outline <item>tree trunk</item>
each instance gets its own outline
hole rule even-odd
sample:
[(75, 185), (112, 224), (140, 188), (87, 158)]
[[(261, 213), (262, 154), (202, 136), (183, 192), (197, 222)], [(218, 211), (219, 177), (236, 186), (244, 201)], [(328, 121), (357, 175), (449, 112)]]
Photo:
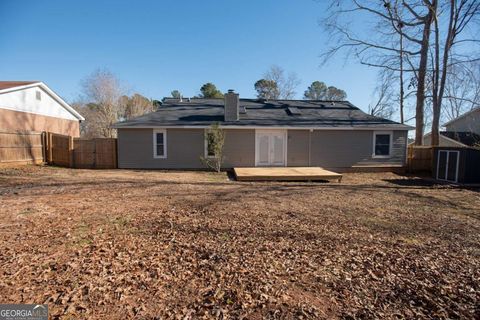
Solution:
[(440, 45), (439, 28), (438, 17), (435, 12), (433, 16), (434, 20), (434, 29), (435, 41), (434, 50), (435, 48), (434, 57), (432, 63), (433, 64), (432, 85), (432, 109), (433, 113), (431, 129), (431, 145), (436, 147), (439, 143), (439, 123), (440, 119), (439, 96), (439, 86), (440, 64)]
[(403, 80), (404, 82), (403, 75), (403, 35), (404, 34), (400, 33), (400, 102), (400, 121), (403, 125), (404, 121), (404, 85)]
[(418, 83), (417, 87), (416, 108), (416, 124), (415, 141), (415, 145), (423, 145), (424, 112), (425, 98), (425, 83), (427, 67), (428, 58), (429, 42), (430, 37), (431, 25), (433, 18), (433, 8), (436, 8), (436, 0), (434, 0), (432, 7), (426, 17), (424, 27), (422, 38), (422, 44), (420, 54), (420, 60), (418, 72)]
[(438, 38), (438, 22), (436, 22), (436, 57), (437, 61), (436, 65), (437, 71), (437, 80), (436, 85), (438, 89), (437, 93), (436, 102), (433, 109), (432, 130), (432, 136), (431, 145), (434, 146), (439, 145), (440, 134), (439, 130), (440, 124), (441, 109), (442, 101), (445, 89), (449, 56), (450, 50), (453, 43), (454, 37), (456, 33), (455, 14), (455, 0), (450, 0), (450, 13), (448, 30), (443, 55), (441, 75), (441, 79), (439, 81), (440, 69), (440, 62)]

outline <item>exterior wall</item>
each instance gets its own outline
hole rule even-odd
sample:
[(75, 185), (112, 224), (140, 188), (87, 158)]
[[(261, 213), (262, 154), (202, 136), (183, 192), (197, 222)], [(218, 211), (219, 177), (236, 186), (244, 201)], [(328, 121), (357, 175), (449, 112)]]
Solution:
[[(153, 157), (153, 129), (118, 129), (118, 168), (166, 169), (204, 169), (205, 165), (201, 162), (200, 157), (204, 156), (205, 150), (204, 129), (167, 129), (167, 158), (163, 159)], [(242, 167), (249, 167), (255, 165), (255, 130), (226, 130), (226, 134), (224, 150), (225, 161), (223, 166), (230, 168), (235, 166)]]
[(287, 155), (287, 166), (294, 167), (309, 166), (310, 163), (309, 158), (310, 130), (288, 130)]
[(224, 151), (225, 160), (223, 165), (228, 168), (237, 167), (251, 167), (255, 166), (255, 130), (251, 129), (232, 129), (230, 130), (226, 130), (225, 138)]
[(351, 130), (314, 130), (311, 134), (311, 166), (319, 166), (332, 169), (339, 168), (349, 168), (355, 166), (395, 165), (406, 165), (406, 153), (407, 131), (393, 131), (393, 141), (391, 158), (373, 158), (373, 137), (374, 131), (358, 130), (355, 131)]
[(466, 132), (472, 132), (478, 134), (480, 134), (480, 109), (479, 109), (464, 117), (459, 118), (451, 123), (451, 124), (445, 126), (447, 131)]
[[(288, 130), (287, 157), (287, 165), (292, 167), (297, 166), (319, 166), (332, 169), (339, 168), (350, 168), (354, 166), (397, 165), (405, 166), (406, 161), (407, 131), (392, 131), (393, 135), (392, 156), (385, 159), (373, 158), (373, 137), (374, 131), (358, 130), (315, 130), (311, 132), (307, 130)], [(119, 168), (165, 169), (204, 169), (205, 167), (200, 158), (205, 152), (204, 129), (166, 129), (167, 135), (167, 159), (153, 158), (153, 129), (118, 129), (118, 160)], [(241, 167), (255, 167), (255, 129), (227, 129), (224, 150), (225, 159), (224, 168)]]
[(0, 108), (0, 131), (38, 131), (36, 132), (47, 131), (55, 133), (79, 137), (80, 133), (79, 128), (79, 120), (70, 120), (30, 113), (9, 110)]
[[(30, 113), (57, 118), (78, 121), (76, 117), (67, 110), (45, 91), (39, 87), (29, 88), (0, 94), (0, 109), (5, 109)], [(37, 91), (41, 91), (41, 100), (37, 100), (36, 95)]]

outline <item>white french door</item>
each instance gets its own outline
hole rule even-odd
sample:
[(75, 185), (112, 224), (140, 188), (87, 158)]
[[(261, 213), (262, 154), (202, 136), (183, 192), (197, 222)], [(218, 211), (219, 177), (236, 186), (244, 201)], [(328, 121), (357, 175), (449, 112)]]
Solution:
[(286, 166), (286, 159), (287, 137), (286, 130), (256, 130), (256, 152), (255, 156), (256, 160), (256, 166)]
[(437, 158), (437, 171), (436, 176), (437, 180), (442, 180), (454, 182), (458, 182), (458, 178), (460, 151), (444, 150), (439, 150)]

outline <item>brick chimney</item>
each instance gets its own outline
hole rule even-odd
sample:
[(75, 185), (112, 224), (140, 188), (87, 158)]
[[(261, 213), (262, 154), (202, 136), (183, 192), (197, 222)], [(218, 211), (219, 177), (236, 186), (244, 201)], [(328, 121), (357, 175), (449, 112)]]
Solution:
[(224, 120), (227, 121), (238, 121), (239, 119), (239, 94), (234, 92), (234, 90), (230, 89), (224, 96)]

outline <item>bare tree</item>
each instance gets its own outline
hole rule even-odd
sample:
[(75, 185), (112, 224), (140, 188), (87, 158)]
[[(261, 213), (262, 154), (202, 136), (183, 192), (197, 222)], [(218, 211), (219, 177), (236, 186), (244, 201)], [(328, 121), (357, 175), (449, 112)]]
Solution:
[[(425, 122), (425, 104), (429, 99), (432, 106), (432, 143), (438, 143), (438, 131), (442, 100), (445, 93), (445, 88), (449, 75), (447, 71), (452, 63), (453, 47), (463, 45), (462, 54), (456, 53), (456, 60), (463, 63), (477, 59), (466, 53), (466, 46), (478, 43), (478, 33), (466, 36), (469, 25), (478, 24), (478, 13), (480, 9), (480, 1), (476, 0), (383, 0), (379, 1), (367, 0), (337, 0), (330, 8), (330, 15), (325, 24), (330, 33), (339, 42), (324, 53), (325, 60), (342, 50), (355, 55), (363, 64), (393, 71), (399, 73), (400, 118), (402, 122), (404, 115), (404, 73), (410, 74), (411, 83), (416, 89), (415, 114), (416, 124), (415, 143), (419, 145), (423, 143), (423, 130)], [(372, 32), (357, 34), (350, 15), (364, 15), (375, 23)], [(431, 94), (427, 95), (428, 90)]]
[[(480, 1), (476, 0), (449, 0), (444, 3), (445, 8), (440, 8), (449, 12), (446, 27), (442, 31), (442, 14), (439, 12), (434, 15), (434, 33), (435, 37), (434, 48), (434, 53), (432, 61), (433, 70), (432, 71), (432, 99), (433, 113), (432, 126), (431, 145), (439, 145), (439, 132), (442, 103), (444, 96), (447, 79), (449, 75), (448, 71), (452, 57), (455, 53), (454, 48), (466, 42), (478, 42), (480, 40), (462, 37), (461, 36), (471, 22), (475, 22), (475, 20), (480, 14)], [(442, 34), (445, 34), (445, 40), (441, 39)], [(469, 60), (476, 60), (469, 55)], [(466, 52), (462, 52), (463, 57)]]
[(88, 121), (92, 131), (96, 132), (101, 137), (116, 137), (116, 130), (112, 128), (113, 124), (119, 120), (124, 115), (124, 110), (119, 101), (122, 94), (123, 90), (117, 77), (112, 73), (106, 69), (98, 69), (81, 81), (83, 91), (82, 98), (85, 102), (85, 110), (89, 112), (86, 115), (86, 122)]
[(142, 115), (154, 111), (153, 101), (135, 92), (131, 97), (125, 96), (120, 97), (120, 104), (124, 112), (123, 118), (127, 119), (131, 119)]
[[(404, 72), (410, 73), (414, 81), (416, 89), (416, 143), (422, 143), (423, 135), (423, 115), (425, 95), (425, 80), (427, 72), (428, 53), (430, 34), (430, 28), (433, 17), (432, 6), (435, 6), (436, 0), (393, 0), (389, 1), (355, 0), (338, 0), (333, 2), (329, 9), (330, 14), (325, 21), (325, 26), (332, 38), (330, 43), (336, 43), (323, 54), (324, 61), (341, 51), (346, 50), (349, 55), (353, 54), (362, 64), (401, 73), (399, 90), (403, 91), (403, 80)], [(352, 23), (359, 14), (374, 22), (371, 32), (356, 33), (356, 25)], [(399, 93), (402, 98), (400, 114), (403, 119), (403, 92)], [(404, 68), (403, 64), (405, 60), (409, 68)], [(358, 30), (365, 30), (363, 26)]]
[(442, 107), (442, 119), (446, 121), (452, 120), (458, 117), (462, 114), (480, 106), (480, 61), (476, 61), (464, 64), (454, 64), (451, 66), (449, 71), (450, 75), (447, 79), (445, 89), (445, 108)]
[(301, 82), (295, 73), (289, 73), (286, 77), (284, 69), (276, 65), (272, 65), (269, 69), (263, 76), (264, 79), (268, 81), (272, 81), (277, 84), (278, 96), (281, 99), (286, 99), (286, 100), (294, 98), (296, 94), (296, 89)]
[(382, 70), (379, 75), (378, 84), (373, 94), (372, 101), (369, 105), (369, 113), (374, 116), (390, 119), (393, 115), (394, 111), (394, 106), (397, 102), (395, 98), (394, 87), (395, 78), (394, 77), (393, 72), (386, 70)]

